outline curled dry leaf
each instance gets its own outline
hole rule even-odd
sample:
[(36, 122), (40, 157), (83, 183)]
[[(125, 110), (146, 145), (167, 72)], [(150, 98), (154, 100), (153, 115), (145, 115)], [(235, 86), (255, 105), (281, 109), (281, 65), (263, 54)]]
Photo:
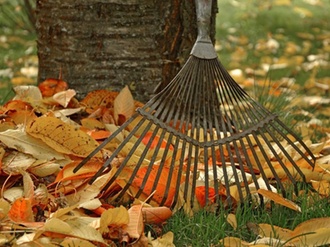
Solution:
[(59, 92), (53, 95), (53, 100), (63, 107), (67, 107), (72, 98), (76, 95), (76, 91), (72, 89), (67, 89), (69, 90)]
[[(61, 153), (74, 155), (80, 157), (85, 157), (91, 153), (98, 145), (98, 143), (86, 133), (54, 117), (40, 117), (34, 121), (29, 124), (26, 129), (27, 133), (31, 135), (36, 138), (40, 139), (50, 147)], [(95, 157), (103, 157), (99, 152)]]
[(16, 175), (20, 174), (21, 171), (27, 169), (33, 165), (36, 160), (35, 158), (30, 155), (15, 151), (13, 151), (9, 153), (2, 159), (2, 171), (7, 174)]
[(50, 97), (59, 92), (60, 92), (64, 91), (68, 89), (68, 84), (64, 81), (60, 79), (49, 78), (39, 84), (38, 86), (43, 97)]
[(60, 170), (60, 164), (55, 162), (49, 161), (47, 162), (36, 162), (31, 165), (28, 169), (28, 171), (35, 175), (39, 177), (45, 177), (55, 173)]

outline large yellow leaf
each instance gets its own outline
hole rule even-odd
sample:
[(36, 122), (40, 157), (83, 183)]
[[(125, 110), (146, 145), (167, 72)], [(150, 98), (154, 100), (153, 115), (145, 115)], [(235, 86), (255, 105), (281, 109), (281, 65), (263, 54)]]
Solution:
[(301, 212), (301, 208), (298, 205), (291, 201), (281, 196), (280, 194), (272, 192), (273, 191), (262, 189), (258, 189), (257, 193), (258, 192), (261, 195), (275, 202), (276, 203), (289, 208), (296, 211)]
[(38, 139), (34, 138), (27, 134), (22, 126), (14, 130), (10, 129), (0, 133), (0, 140), (7, 146), (22, 152), (23, 153), (29, 154), (38, 159), (45, 160), (60, 159), (64, 159), (64, 156), (48, 146)]
[(291, 239), (292, 235), (292, 231), (288, 229), (279, 227), (278, 226), (262, 223), (260, 224), (258, 224), (258, 235), (263, 238), (265, 237), (269, 237), (276, 238), (280, 240), (287, 240)]
[[(33, 121), (28, 125), (26, 129), (27, 133), (31, 135), (36, 138), (40, 139), (52, 148), (61, 153), (74, 155), (81, 157), (85, 157), (91, 153), (98, 145), (96, 141), (87, 134), (71, 125), (65, 123), (59, 119), (50, 116), (48, 117), (41, 117)], [(95, 156), (101, 157), (101, 153), (99, 153)]]

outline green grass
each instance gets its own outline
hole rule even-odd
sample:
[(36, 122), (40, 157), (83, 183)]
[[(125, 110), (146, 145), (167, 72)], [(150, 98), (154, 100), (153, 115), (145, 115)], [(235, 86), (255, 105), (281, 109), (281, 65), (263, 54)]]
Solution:
[(330, 198), (322, 199), (304, 194), (296, 198), (295, 202), (301, 207), (302, 212), (300, 213), (276, 204), (268, 209), (261, 207), (253, 208), (249, 205), (243, 205), (237, 208), (235, 212), (237, 219), (237, 229), (234, 230), (232, 226), (226, 221), (226, 217), (231, 211), (221, 209), (217, 215), (203, 211), (198, 213), (191, 218), (182, 212), (176, 213), (168, 222), (165, 226), (164, 231), (173, 231), (175, 237), (174, 242), (176, 246), (189, 246), (193, 247), (220, 246), (219, 241), (226, 236), (237, 237), (248, 242), (256, 241), (257, 237), (253, 230), (260, 223), (266, 223), (293, 230), (299, 224), (305, 221), (313, 218), (330, 217)]

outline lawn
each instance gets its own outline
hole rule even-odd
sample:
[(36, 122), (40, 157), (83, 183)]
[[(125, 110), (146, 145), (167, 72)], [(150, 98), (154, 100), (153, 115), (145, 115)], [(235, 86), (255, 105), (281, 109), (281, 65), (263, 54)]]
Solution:
[[(263, 1), (255, 0), (223, 0), (218, 2), (219, 12), (217, 19), (216, 47), (221, 61), (234, 77), (247, 91), (271, 110), (279, 114), (283, 121), (298, 132), (303, 137), (319, 143), (328, 140), (330, 135), (330, 102), (329, 98), (330, 82), (330, 65), (329, 61), (330, 47), (330, 0), (298, 0), (294, 1), (284, 0)], [(174, 245), (179, 246), (221, 246), (220, 239), (230, 236), (239, 238), (249, 242), (257, 240), (256, 226), (261, 223), (266, 223), (284, 228), (293, 229), (301, 223), (310, 219), (324, 217), (330, 217), (329, 196), (321, 197), (316, 194), (308, 187), (302, 186), (300, 195), (290, 195), (290, 199), (302, 208), (300, 212), (275, 204), (270, 207), (262, 207), (247, 205), (242, 205), (234, 209), (225, 209), (221, 207), (216, 214), (204, 211), (197, 213), (192, 217), (187, 216), (184, 212), (177, 212), (164, 227), (164, 232), (170, 231), (174, 232)], [(7, 3), (0, 8), (0, 104), (4, 103), (13, 95), (10, 89), (16, 85), (35, 84), (37, 75), (37, 62), (36, 36), (21, 8), (16, 6), (16, 1), (1, 1)], [(226, 217), (232, 213), (236, 215), (237, 225), (230, 224)], [(154, 227), (150, 226), (147, 230), (153, 231)], [(281, 246), (284, 244), (275, 244), (272, 246)]]

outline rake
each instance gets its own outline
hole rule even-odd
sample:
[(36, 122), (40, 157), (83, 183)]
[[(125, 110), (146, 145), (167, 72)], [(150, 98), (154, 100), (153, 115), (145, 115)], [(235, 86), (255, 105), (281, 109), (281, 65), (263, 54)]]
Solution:
[[(76, 167), (76, 172), (106, 146), (115, 146), (102, 167), (90, 181), (90, 183), (106, 172), (112, 172), (112, 176), (103, 190), (108, 192), (108, 198), (118, 202), (128, 195), (132, 198), (148, 198), (159, 205), (175, 206), (179, 200), (192, 204), (197, 200), (204, 205), (221, 201), (231, 204), (249, 199), (260, 188), (271, 190), (277, 189), (286, 197), (287, 183), (293, 184), (296, 189), (299, 181), (305, 181), (304, 175), (298, 164), (314, 167), (315, 158), (304, 142), (273, 114), (249, 96), (234, 80), (220, 62), (209, 36), (209, 28), (211, 13), (211, 0), (196, 0), (198, 36), (187, 61), (175, 78), (160, 92), (139, 109), (117, 130)], [(125, 180), (118, 189), (115, 185), (121, 178)], [(202, 192), (202, 199), (198, 196)]]

